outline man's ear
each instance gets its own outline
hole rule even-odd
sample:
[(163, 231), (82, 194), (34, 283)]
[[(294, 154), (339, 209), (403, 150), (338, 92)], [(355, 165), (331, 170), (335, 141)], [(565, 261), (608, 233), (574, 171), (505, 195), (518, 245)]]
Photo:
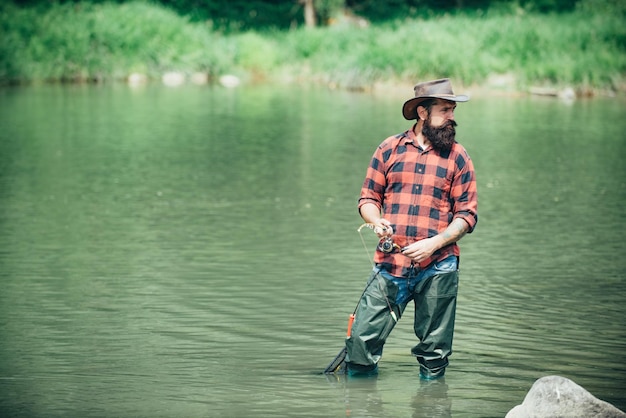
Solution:
[(418, 105), (417, 110), (418, 119), (422, 120), (426, 120), (428, 117), (428, 112), (426, 108), (420, 105)]

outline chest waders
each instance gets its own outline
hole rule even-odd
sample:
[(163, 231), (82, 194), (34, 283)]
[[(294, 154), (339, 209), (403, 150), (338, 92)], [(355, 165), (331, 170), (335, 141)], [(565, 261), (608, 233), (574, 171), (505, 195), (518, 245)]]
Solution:
[(395, 281), (408, 281), (412, 279), (400, 279), (390, 280), (382, 276), (378, 269), (372, 272), (366, 288), (358, 303), (350, 337), (346, 338), (346, 361), (350, 369), (361, 370), (373, 370), (381, 358), (384, 345), (389, 335), (402, 315), (409, 301), (413, 299), (415, 306), (414, 331), (419, 342), (410, 350), (420, 364), (420, 372), (423, 378), (438, 377), (443, 374), (448, 363), (447, 357), (452, 353), (452, 345), (458, 288), (458, 271), (456, 267), (451, 271), (437, 270), (436, 266), (412, 287), (403, 301), (397, 299), (399, 288)]
[[(337, 355), (325, 369), (323, 373), (326, 374), (336, 374), (334, 373), (342, 374), (346, 374), (346, 364), (345, 360), (347, 353), (347, 349), (345, 345), (344, 346)], [(348, 340), (351, 336), (353, 324), (356, 316), (356, 312), (359, 306), (360, 301), (366, 292), (369, 286), (372, 282), (375, 277), (375, 274), (372, 274), (369, 279), (361, 296), (359, 302), (352, 313), (349, 317), (346, 336)]]

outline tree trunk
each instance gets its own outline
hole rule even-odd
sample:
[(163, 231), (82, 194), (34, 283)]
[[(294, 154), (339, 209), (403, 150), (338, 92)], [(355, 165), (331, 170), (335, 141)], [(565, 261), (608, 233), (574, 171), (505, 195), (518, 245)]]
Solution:
[(304, 14), (305, 26), (308, 27), (315, 27), (316, 25), (316, 20), (314, 4), (314, 0), (302, 0), (304, 4)]

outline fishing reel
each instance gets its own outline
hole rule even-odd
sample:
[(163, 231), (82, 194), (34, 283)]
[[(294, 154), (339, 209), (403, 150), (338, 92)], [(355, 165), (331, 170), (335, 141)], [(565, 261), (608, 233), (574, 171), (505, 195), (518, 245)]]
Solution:
[[(402, 249), (399, 245), (395, 244), (391, 236), (389, 234), (388, 236), (381, 238), (377, 246), (377, 249), (385, 254), (389, 254)], [(374, 225), (369, 223), (365, 223), (360, 226), (357, 231), (361, 234), (361, 230), (366, 227), (372, 230), (378, 234), (380, 229)], [(390, 229), (389, 233), (393, 234), (393, 228), (390, 226), (382, 230), (384, 232), (388, 228)], [(364, 247), (366, 243), (363, 241)], [(362, 234), (361, 239), (363, 240)]]
[(392, 253), (396, 250), (400, 250), (401, 249), (398, 245), (394, 243), (393, 239), (390, 237), (385, 237), (380, 240), (378, 244), (377, 249), (386, 254), (388, 254)]

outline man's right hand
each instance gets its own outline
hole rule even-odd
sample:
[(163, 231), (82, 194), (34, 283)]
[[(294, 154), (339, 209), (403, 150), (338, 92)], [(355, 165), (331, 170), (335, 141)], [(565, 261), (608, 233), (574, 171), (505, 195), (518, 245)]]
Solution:
[(360, 207), (360, 214), (364, 221), (368, 224), (373, 225), (373, 231), (377, 234), (379, 238), (383, 238), (392, 235), (394, 231), (389, 221), (381, 216), (381, 210), (375, 205), (371, 203), (367, 203)]
[(384, 218), (380, 218), (378, 221), (373, 223), (375, 225), (374, 230), (374, 231), (380, 239), (381, 238), (392, 236), (394, 232), (390, 222)]

